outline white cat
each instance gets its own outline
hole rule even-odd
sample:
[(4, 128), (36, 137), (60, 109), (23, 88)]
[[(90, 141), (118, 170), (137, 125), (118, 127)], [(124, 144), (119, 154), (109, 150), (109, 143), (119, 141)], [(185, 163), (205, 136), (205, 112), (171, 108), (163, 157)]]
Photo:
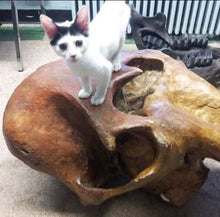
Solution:
[(89, 25), (89, 17), (87, 8), (84, 5), (77, 14), (75, 21), (68, 21), (61, 23), (55, 23), (48, 17), (44, 15), (40, 15), (40, 20), (43, 27), (51, 42), (50, 42), (57, 54), (64, 58), (72, 71), (74, 73), (81, 78), (83, 88), (79, 92), (78, 96), (81, 98), (87, 98), (91, 95), (92, 91), (90, 77), (94, 76), (99, 79), (95, 93), (90, 100), (93, 105), (98, 105), (102, 104), (105, 98), (111, 75), (113, 71), (119, 71), (121, 68), (119, 53), (124, 43), (126, 33), (126, 29), (130, 19), (131, 13), (131, 8), (122, 1), (106, 1), (99, 12)]

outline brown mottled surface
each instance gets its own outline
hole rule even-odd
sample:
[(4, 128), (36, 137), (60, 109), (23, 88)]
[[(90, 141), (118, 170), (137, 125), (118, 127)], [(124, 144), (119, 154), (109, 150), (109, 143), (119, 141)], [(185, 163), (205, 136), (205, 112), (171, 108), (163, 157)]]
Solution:
[[(109, 200), (99, 207), (89, 208), (83, 207), (78, 203), (76, 198), (66, 189), (55, 180), (42, 174), (40, 174), (24, 166), (20, 162), (13, 158), (7, 166), (0, 164), (9, 171), (13, 171), (12, 162), (16, 162), (14, 166), (17, 168), (11, 175), (12, 178), (17, 172), (16, 181), (16, 185), (10, 186), (12, 182), (3, 181), (5, 177), (3, 173), (1, 184), (4, 188), (0, 193), (7, 199), (6, 189), (10, 192), (10, 189), (18, 189), (12, 194), (16, 197), (18, 193), (23, 200), (17, 199), (17, 201), (21, 201), (15, 205), (11, 204), (15, 209), (10, 209), (9, 201), (13, 201), (12, 196), (11, 199), (6, 201), (4, 200), (2, 204), (8, 204), (9, 209), (3, 209), (0, 211), (7, 214), (3, 216), (83, 216), (147, 216), (198, 216), (218, 216), (219, 210), (218, 202), (219, 202), (218, 194), (219, 188), (218, 182), (219, 178), (219, 171), (217, 162), (211, 161), (206, 161), (206, 164), (211, 168), (211, 172), (205, 186), (192, 198), (195, 199), (187, 203), (182, 208), (174, 208), (167, 205), (146, 193), (140, 190)], [(18, 207), (26, 207), (21, 211)], [(35, 194), (37, 188), (39, 193)], [(66, 102), (61, 100), (61, 104)], [(212, 185), (212, 181), (217, 184)], [(7, 185), (11, 188), (5, 188)], [(55, 99), (54, 103), (58, 104)], [(28, 187), (32, 185), (32, 189)], [(33, 183), (38, 183), (37, 186)], [(61, 129), (63, 125), (61, 122)], [(43, 187), (39, 189), (40, 185)], [(25, 206), (29, 204), (28, 208)], [(52, 109), (49, 106), (48, 109)]]

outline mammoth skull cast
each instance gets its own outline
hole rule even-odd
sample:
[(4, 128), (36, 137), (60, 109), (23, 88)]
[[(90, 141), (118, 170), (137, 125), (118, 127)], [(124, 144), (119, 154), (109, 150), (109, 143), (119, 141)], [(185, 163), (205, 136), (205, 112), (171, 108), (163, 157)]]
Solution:
[[(63, 60), (50, 63), (40, 68), (26, 79), (17, 88), (11, 97), (6, 108), (4, 115), (3, 131), (9, 148), (12, 153), (31, 167), (56, 177), (78, 195), (83, 204), (97, 205), (112, 197), (140, 188), (144, 188), (148, 191), (158, 195), (171, 204), (176, 205), (181, 205), (202, 186), (207, 176), (208, 170), (203, 164), (203, 158), (208, 157), (220, 161), (220, 94), (218, 90), (189, 70), (181, 63), (158, 51), (147, 50), (125, 53), (121, 54), (124, 65), (121, 71), (113, 74), (105, 102), (100, 106), (96, 107), (91, 105), (88, 100), (82, 100), (77, 97), (78, 92), (81, 87), (77, 78), (69, 70)], [(126, 177), (127, 182), (116, 186), (106, 186), (117, 176)]]

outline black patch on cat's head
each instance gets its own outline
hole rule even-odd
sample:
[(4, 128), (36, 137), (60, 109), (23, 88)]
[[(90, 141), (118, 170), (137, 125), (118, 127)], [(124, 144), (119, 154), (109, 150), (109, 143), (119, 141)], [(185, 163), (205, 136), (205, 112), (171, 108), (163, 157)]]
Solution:
[(70, 28), (70, 34), (73, 35), (79, 35), (80, 34), (86, 37), (88, 37), (88, 31), (87, 31), (80, 29), (78, 25), (74, 22), (70, 27), (69, 30)]
[(88, 37), (88, 32), (79, 28), (79, 26), (74, 22), (70, 27), (62, 26), (60, 26), (56, 25), (57, 29), (57, 33), (53, 39), (54, 40), (51, 40), (50, 44), (53, 46), (57, 44), (58, 40), (68, 33), (70, 33), (70, 35), (74, 35), (73, 36), (81, 34), (82, 35), (86, 37)]
[(52, 46), (56, 45), (58, 40), (69, 32), (69, 27), (63, 26), (59, 26), (55, 24), (57, 29), (57, 32), (54, 38), (53, 37), (53, 41), (52, 39), (50, 43)]

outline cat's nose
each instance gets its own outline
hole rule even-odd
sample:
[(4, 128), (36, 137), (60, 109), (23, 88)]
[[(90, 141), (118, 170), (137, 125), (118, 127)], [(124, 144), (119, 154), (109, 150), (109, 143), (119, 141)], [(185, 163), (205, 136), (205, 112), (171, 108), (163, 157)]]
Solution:
[(76, 61), (76, 55), (71, 55), (71, 59), (72, 61)]

